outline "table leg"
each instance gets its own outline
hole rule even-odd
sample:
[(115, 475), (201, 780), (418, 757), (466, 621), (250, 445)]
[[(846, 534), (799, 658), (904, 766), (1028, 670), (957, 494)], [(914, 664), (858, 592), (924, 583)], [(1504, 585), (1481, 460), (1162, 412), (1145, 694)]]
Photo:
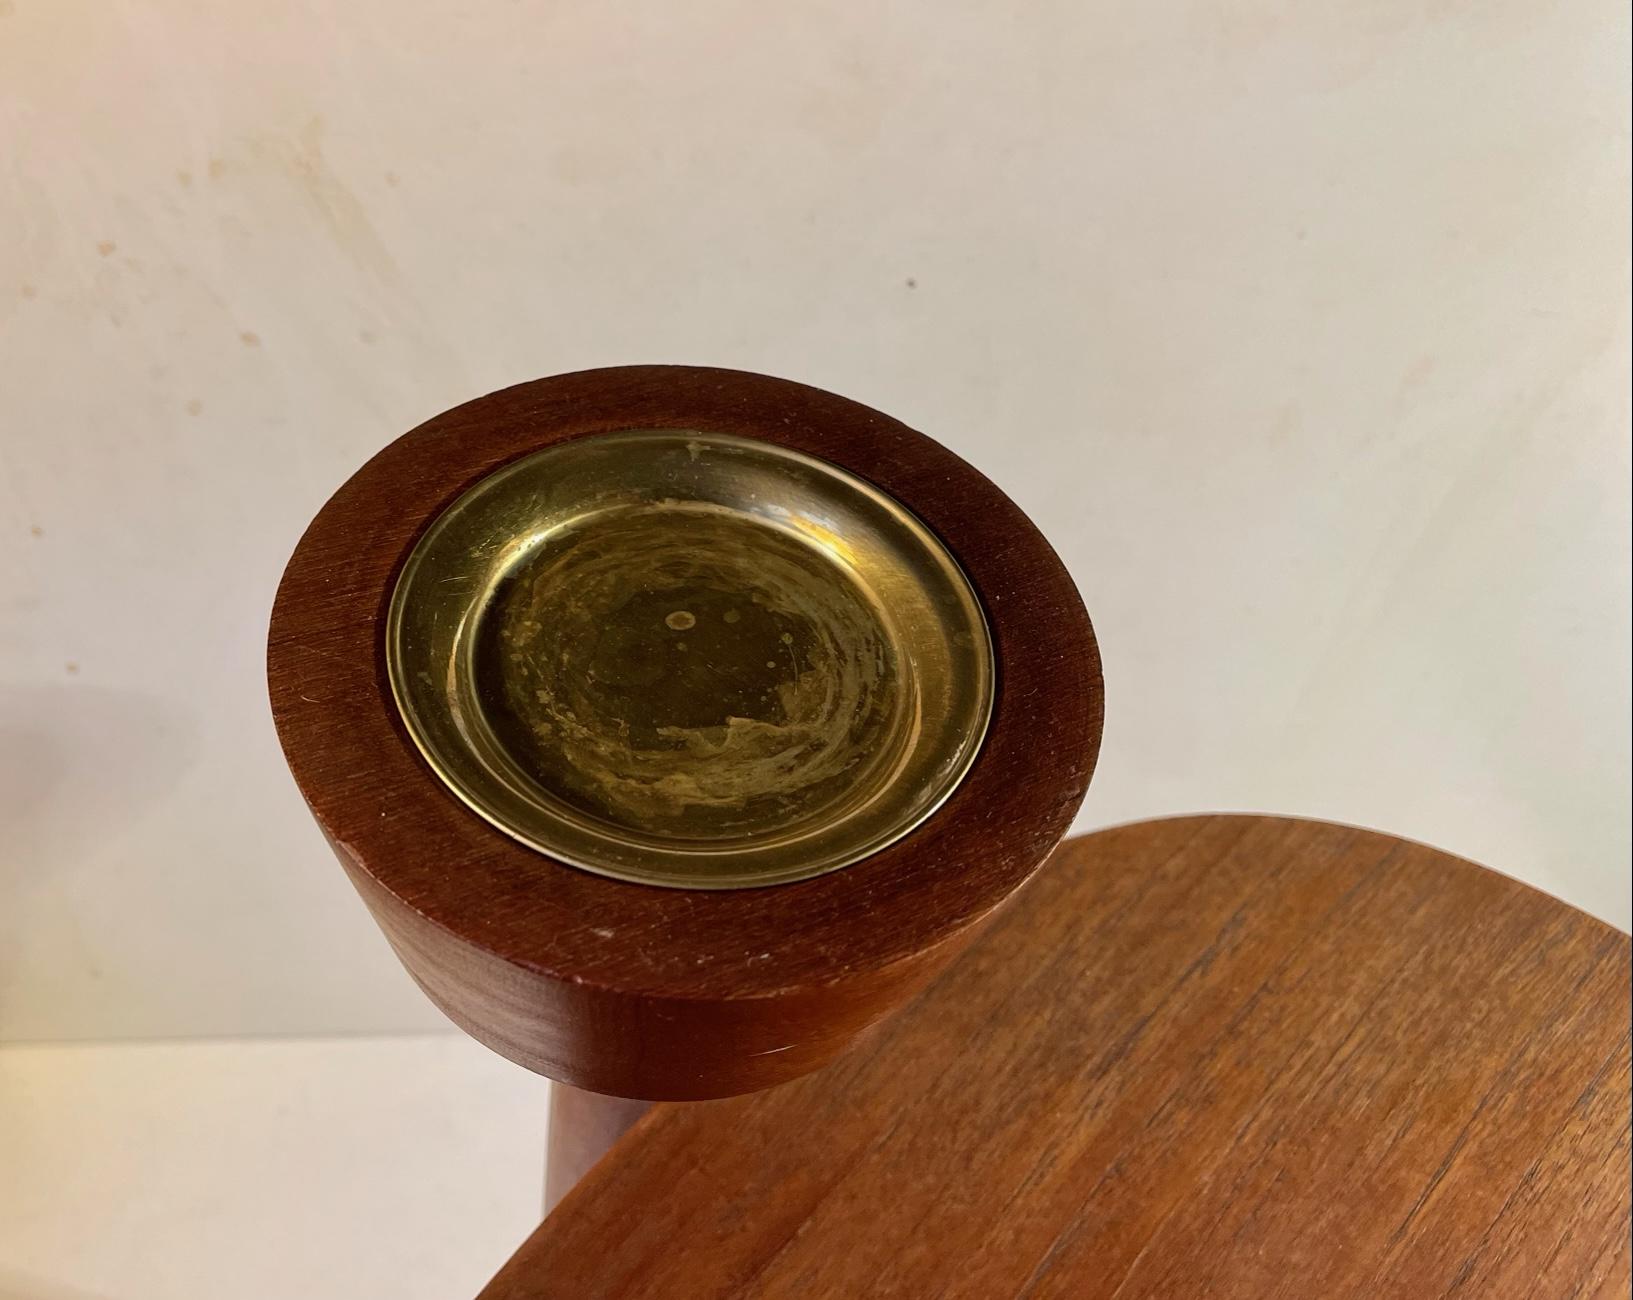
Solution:
[(591, 1093), (560, 1083), (552, 1083), (544, 1207), (547, 1215), (602, 1156), (649, 1108), (652, 1103)]

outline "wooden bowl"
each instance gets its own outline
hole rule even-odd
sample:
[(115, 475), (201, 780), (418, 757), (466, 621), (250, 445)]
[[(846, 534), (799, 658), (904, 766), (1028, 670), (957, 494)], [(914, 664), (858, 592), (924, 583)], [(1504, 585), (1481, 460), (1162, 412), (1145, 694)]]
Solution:
[[(269, 686), (280, 739), (296, 781), (337, 856), (410, 973), (434, 1002), (473, 1036), (526, 1067), (594, 1092), (643, 1099), (694, 1099), (752, 1091), (816, 1069), (926, 982), (1027, 879), (1066, 831), (1092, 774), (1103, 720), (1100, 666), (1092, 629), (1068, 574), (1035, 527), (995, 486), (937, 443), (862, 405), (788, 381), (724, 370), (652, 366), (582, 372), (521, 385), (456, 407), (397, 439), (340, 488), (301, 538), (278, 591), (269, 638)], [(897, 573), (948, 562), (946, 594), (963, 582), (990, 636), (989, 720), (975, 743), (932, 746), (960, 779), (924, 783), (866, 835), (811, 861), (820, 875), (757, 888), (697, 888), (708, 880), (667, 878), (658, 885), (614, 877), (587, 853), (506, 825), (433, 767), (392, 691), (391, 604), (412, 556), (449, 509), (503, 468), (598, 435), (670, 430), (758, 445), (763, 460), (820, 467), (852, 494), (851, 527), (870, 498), (928, 537), (893, 560)], [(613, 835), (650, 834), (653, 827), (582, 806), (568, 810), (614, 823)], [(967, 667), (948, 667), (953, 688), (980, 702), (980, 684)], [(748, 837), (776, 841), (776, 818), (766, 816)], [(964, 623), (944, 622), (950, 664)], [(948, 735), (974, 735), (966, 712)], [(927, 703), (924, 726), (943, 721)]]

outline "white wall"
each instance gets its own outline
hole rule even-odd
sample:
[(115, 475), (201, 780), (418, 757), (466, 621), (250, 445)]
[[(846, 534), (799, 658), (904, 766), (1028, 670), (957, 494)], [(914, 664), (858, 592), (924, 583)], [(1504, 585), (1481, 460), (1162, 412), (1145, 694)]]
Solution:
[(980, 466), (1033, 515), (1075, 572), (1103, 639), (1110, 709), (1102, 765), (1081, 825), (1213, 807), (1294, 811), (1376, 825), (1466, 853), (1628, 925), (1627, 13), (1611, 0), (1146, 5), (449, 3), (226, 5), (199, 0), (0, 0), (0, 1035), (12, 1040), (410, 1029), (442, 1023), (400, 973), (320, 841), (283, 770), (264, 702), (262, 637), (277, 575), (307, 518), (366, 455), (426, 416), (478, 393), (539, 374), (628, 361), (712, 362), (800, 378), (873, 404), (938, 437)]
[(545, 1083), (456, 1032), (420, 1035), (0, 1046), (0, 1298), (12, 1300), (441, 1300), (473, 1295), (538, 1224), (547, 1129)]

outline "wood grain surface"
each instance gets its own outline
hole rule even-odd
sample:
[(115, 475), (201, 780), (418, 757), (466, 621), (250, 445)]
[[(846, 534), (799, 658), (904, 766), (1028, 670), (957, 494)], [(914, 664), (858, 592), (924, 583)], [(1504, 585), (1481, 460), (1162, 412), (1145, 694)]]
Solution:
[[(1092, 629), (1066, 569), (1022, 512), (977, 471), (927, 437), (863, 405), (795, 383), (739, 372), (659, 365), (584, 372), (521, 385), (460, 406), (396, 440), (352, 477), (318, 514), (289, 563), (276, 600), (268, 646), (269, 687), (279, 735), (296, 781), (332, 847), (411, 975), (453, 1021), (503, 1055), (559, 1080), (601, 1093), (652, 1099), (717, 1097), (777, 1084), (823, 1064), (928, 981), (1041, 863), (1068, 827), (1093, 771), (1103, 719), (1100, 668)], [(910, 836), (852, 867), (793, 885), (724, 892), (683, 891), (624, 883), (563, 866), (498, 832), (443, 788), (405, 734), (385, 677), (382, 618), (398, 570), (421, 531), (458, 495), (498, 466), (565, 439), (621, 428), (684, 428), (759, 438), (834, 462), (887, 491), (933, 529), (965, 569), (990, 621), (999, 676), (991, 728), (970, 773), (940, 811)]]
[(750, 1098), (653, 1108), (564, 1201), (482, 1294), (485, 1300), (557, 1297), (1118, 1297), (1624, 1297), (1629, 1291), (1629, 941), (1624, 935), (1514, 881), (1443, 853), (1368, 831), (1269, 817), (1210, 816), (1132, 825), (1069, 843), (976, 945), (868, 1045), (820, 1074)]

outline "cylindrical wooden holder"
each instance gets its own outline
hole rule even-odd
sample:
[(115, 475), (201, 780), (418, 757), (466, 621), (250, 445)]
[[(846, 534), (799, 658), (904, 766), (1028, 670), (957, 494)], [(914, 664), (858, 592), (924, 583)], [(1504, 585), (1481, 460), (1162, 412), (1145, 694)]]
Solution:
[[(658, 1100), (720, 1097), (767, 1087), (816, 1069), (929, 980), (1028, 878), (1065, 832), (1090, 780), (1102, 726), (1101, 676), (1093, 632), (1070, 578), (1049, 546), (1020, 510), (978, 472), (927, 437), (859, 404), (802, 385), (745, 373), (684, 367), (633, 367), (577, 373), (520, 385), (456, 407), (397, 439), (339, 488), (300, 541), (279, 588), (269, 636), (269, 684), (278, 732), (293, 775), (333, 850), (409, 973), (454, 1023), (511, 1060), (577, 1088), (621, 1098)], [(412, 743), (387, 680), (383, 623), (400, 570), (419, 538), (453, 501), (498, 468), (568, 440), (624, 429), (689, 430), (759, 440), (832, 463), (881, 490), (928, 527), (957, 561), (986, 614), (996, 672), (990, 724), (972, 766), (945, 803), (910, 833), (853, 865), (789, 885), (708, 891), (635, 884), (566, 865), (504, 833), (453, 796)]]

